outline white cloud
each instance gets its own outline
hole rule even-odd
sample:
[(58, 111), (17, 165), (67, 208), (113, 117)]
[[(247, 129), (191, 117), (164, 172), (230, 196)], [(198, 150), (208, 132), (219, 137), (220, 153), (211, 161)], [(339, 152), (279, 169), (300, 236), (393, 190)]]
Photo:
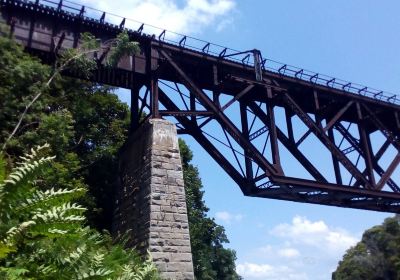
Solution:
[(242, 220), (243, 219), (243, 215), (239, 214), (232, 214), (226, 211), (221, 211), (223, 212), (217, 212), (215, 213), (215, 217), (216, 219), (229, 224), (232, 222), (238, 222)]
[[(221, 30), (226, 20), (225, 18), (235, 8), (235, 0), (184, 0), (180, 6), (177, 0), (120, 0), (117, 2), (109, 0), (83, 0), (83, 2), (89, 6), (124, 17), (156, 26), (162, 29), (165, 29), (179, 33), (188, 34), (196, 33), (208, 26), (221, 26), (217, 29)], [(127, 21), (126, 24), (127, 27), (135, 28), (136, 23)], [(149, 34), (160, 32), (153, 30), (146, 30)], [(108, 16), (108, 20), (112, 20), (112, 16)], [(115, 19), (116, 22), (121, 19)]]
[(283, 244), (279, 246), (273, 246), (269, 245), (258, 248), (256, 252), (260, 254), (260, 256), (271, 256), (274, 258), (278, 257), (289, 258), (295, 258), (300, 256), (300, 251), (292, 247), (290, 247), (290, 245), (287, 241), (286, 244)]
[(233, 22), (233, 18), (229, 18), (225, 19), (219, 22), (216, 28), (216, 31), (219, 32), (223, 31), (225, 29), (230, 26), (232, 26)]
[(322, 280), (331, 278), (332, 267), (336, 267), (338, 262), (342, 257), (346, 250), (353, 245), (359, 240), (358, 236), (354, 235), (343, 229), (332, 227), (322, 220), (318, 220), (314, 221), (302, 216), (295, 216), (290, 223), (283, 223), (273, 226), (269, 232), (268, 243), (264, 244), (248, 252), (245, 256), (241, 256), (237, 264), (238, 273), (243, 276), (247, 280), (254, 280), (265, 279), (269, 280), (290, 279), (309, 279)]
[(277, 253), (278, 253), (279, 256), (287, 258), (295, 258), (299, 256), (300, 256), (300, 252), (296, 249), (292, 248), (282, 248), (284, 249), (279, 249)]
[(272, 253), (274, 249), (273, 248), (271, 245), (266, 245), (268, 246), (261, 247), (256, 251), (258, 251), (263, 254), (265, 255), (270, 254)]
[(238, 274), (242, 276), (246, 279), (252, 278), (253, 279), (276, 280), (306, 280), (309, 278), (304, 273), (300, 273), (291, 268), (287, 266), (280, 265), (260, 264), (245, 262), (245, 263), (237, 265), (237, 270)]
[(328, 227), (324, 221), (318, 221), (312, 222), (305, 217), (295, 216), (293, 219), (291, 224), (286, 223), (280, 224), (273, 228), (269, 233), (282, 238), (287, 238), (297, 244), (304, 244), (316, 247), (335, 255), (343, 254), (346, 249), (356, 244), (359, 239), (346, 231), (344, 229)]

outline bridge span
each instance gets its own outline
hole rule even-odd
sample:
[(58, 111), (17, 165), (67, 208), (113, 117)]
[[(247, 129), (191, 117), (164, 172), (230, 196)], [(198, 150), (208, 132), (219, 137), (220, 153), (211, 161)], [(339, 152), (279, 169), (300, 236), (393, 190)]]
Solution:
[(140, 116), (147, 111), (147, 118), (174, 118), (178, 133), (191, 135), (229, 175), (241, 189), (244, 195), (301, 202), (388, 212), (400, 213), (400, 192), (398, 167), (400, 162), (400, 99), (394, 95), (265, 59), (258, 50), (238, 51), (163, 30), (156, 34), (145, 34), (146, 25), (137, 24), (137, 28), (128, 25), (128, 19), (121, 18), (118, 23), (108, 21), (109, 15), (68, 1), (55, 2), (46, 0), (29, 1), (15, 0), (0, 0), (1, 21), (9, 25), (11, 35), (31, 53), (50, 63), (54, 60), (58, 51), (79, 46), (80, 33), (89, 32), (104, 42), (115, 37), (123, 30), (127, 30), (130, 38), (140, 44), (141, 52), (133, 56), (127, 56), (120, 61), (117, 68), (111, 69), (103, 64), (108, 51), (106, 47), (95, 56), (99, 66), (91, 78), (93, 82), (131, 89), (132, 132), (141, 125)]

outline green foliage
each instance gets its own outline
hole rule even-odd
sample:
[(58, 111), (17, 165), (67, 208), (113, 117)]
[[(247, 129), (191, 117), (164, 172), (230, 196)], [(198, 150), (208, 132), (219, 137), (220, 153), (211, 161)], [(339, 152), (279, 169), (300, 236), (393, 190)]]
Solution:
[(121, 59), (122, 58), (126, 55), (134, 53), (138, 53), (140, 50), (138, 43), (130, 41), (129, 35), (125, 29), (124, 31), (119, 34), (118, 34), (117, 38), (112, 41), (111, 46), (110, 54), (108, 58), (107, 64), (112, 67), (115, 67)]
[(63, 51), (60, 56), (57, 60), (56, 66), (57, 66), (55, 70), (61, 72), (66, 69), (79, 74), (84, 77), (90, 77), (93, 70), (97, 69), (97, 65), (96, 61), (90, 58), (95, 52), (99, 50), (100, 46), (100, 42), (90, 33), (81, 33), (80, 43), (77, 48), (70, 48)]
[[(63, 71), (67, 70), (80, 76), (89, 77), (97, 67), (97, 62), (94, 58), (95, 53), (99, 52), (101, 46), (99, 41), (92, 35), (88, 33), (82, 33), (80, 43), (77, 48), (71, 48), (62, 51), (60, 56), (56, 58), (55, 63), (50, 75), (44, 75), (46, 81), (33, 83), (33, 96), (28, 101), (20, 114), (12, 132), (10, 132), (3, 145), (2, 150), (6, 148), (8, 143), (16, 134), (19, 130), (29, 110), (39, 101), (41, 96), (46, 93), (45, 91), (50, 87)], [(123, 32), (114, 39), (104, 43), (106, 44), (110, 44), (111, 53), (108, 65), (113, 67), (117, 65), (119, 61), (123, 56), (137, 52), (139, 48), (137, 43), (131, 42), (127, 32)], [(24, 68), (30, 69), (30, 60), (28, 59), (22, 61), (21, 66)], [(12, 51), (8, 45), (6, 49), (7, 50), (11, 50), (8, 55), (3, 57), (6, 59), (13, 56)], [(11, 41), (4, 38), (1, 38), (0, 46), (4, 43), (6, 45)], [(21, 47), (19, 47), (20, 55), (22, 51)], [(19, 56), (15, 57), (18, 61)], [(26, 61), (27, 65), (22, 64)]]
[[(37, 60), (24, 53), (22, 48), (12, 40), (0, 36), (0, 122), (1, 126), (0, 135), (0, 142), (4, 143), (10, 133), (16, 125), (18, 121), (18, 117), (29, 103), (46, 82), (50, 75), (50, 68), (42, 64)], [(22, 133), (29, 129), (36, 124), (44, 105), (40, 100), (31, 108), (29, 116), (26, 117), (24, 122), (21, 126), (19, 133)], [(43, 89), (46, 94), (49, 89)], [(16, 145), (14, 141), (11, 145)]]
[[(114, 170), (106, 170), (108, 166), (116, 166), (116, 152), (126, 136), (129, 117), (127, 106), (122, 104), (108, 87), (101, 87), (85, 82), (61, 77), (57, 72), (67, 68), (79, 70), (88, 66), (85, 71), (91, 71), (90, 59), (81, 54), (91, 52), (96, 42), (89, 34), (80, 50), (73, 53), (63, 52), (55, 69), (51, 69), (23, 52), (22, 48), (13, 41), (0, 36), (0, 124), (0, 143), (6, 143), (0, 156), (0, 279), (158, 279), (151, 260), (144, 261), (133, 251), (123, 249), (121, 245), (112, 244), (111, 238), (105, 233), (101, 235), (94, 230), (86, 226), (88, 222), (83, 214), (89, 212), (90, 224), (94, 224), (94, 217), (101, 217), (105, 215), (96, 209), (95, 198), (88, 191), (88, 181), (93, 186), (111, 190), (115, 174)], [(98, 174), (90, 169), (97, 164), (101, 166), (105, 161), (104, 172), (101, 177), (101, 182), (96, 180)], [(55, 159), (42, 154), (45, 149), (58, 157)], [(38, 149), (30, 150), (29, 147), (41, 145)], [(107, 227), (110, 221), (106, 221), (101, 227)]]
[(215, 223), (214, 219), (207, 217), (207, 213), (209, 210), (205, 205), (203, 198), (204, 193), (202, 183), (199, 174), (198, 169), (190, 163), (193, 156), (192, 152), (185, 142), (179, 138), (179, 143), (182, 161), (186, 195), (191, 242), (195, 275), (197, 279), (215, 279), (228, 280), (242, 279), (236, 272), (235, 267), (236, 253), (232, 250), (224, 248), (223, 244), (229, 242), (226, 235), (223, 227)]
[(1, 181), (5, 180), (6, 168), (6, 164), (2, 154), (0, 152), (0, 181)]
[(0, 134), (0, 143), (4, 143), (15, 126), (26, 105), (37, 95), (38, 89), (43, 89), (42, 96), (29, 108), (17, 132), (7, 145), (4, 151), (4, 160), (10, 163), (11, 167), (15, 164), (14, 160), (28, 151), (29, 147), (49, 143), (52, 151), (56, 158), (51, 169), (46, 170), (46, 180), (37, 183), (45, 190), (49, 190), (55, 187), (70, 189), (88, 189), (88, 193), (79, 200), (88, 210), (85, 215), (90, 218), (88, 223), (102, 229), (110, 229), (112, 212), (112, 193), (113, 185), (116, 179), (118, 165), (117, 152), (126, 138), (129, 125), (129, 109), (127, 105), (120, 102), (110, 87), (99, 86), (83, 81), (57, 76), (48, 87), (43, 87), (51, 75), (51, 69), (23, 52), (22, 48), (13, 41), (0, 36), (0, 109), (0, 121), (1, 125)]
[[(150, 259), (143, 262), (134, 251), (125, 251), (120, 245), (112, 245), (109, 238), (103, 236), (87, 227), (82, 226), (85, 221), (83, 213), (86, 209), (73, 201), (86, 193), (81, 189), (58, 189), (42, 190), (36, 182), (46, 174), (45, 170), (51, 168), (50, 162), (55, 158), (46, 156), (45, 150), (50, 146), (46, 144), (35, 149), (23, 156), (17, 165), (5, 179), (0, 181), (0, 279), (158, 279), (157, 272)], [(5, 172), (4, 164), (1, 172)]]
[(333, 274), (333, 279), (338, 280), (377, 279), (400, 279), (400, 215), (392, 218), (387, 218), (382, 225), (376, 226), (368, 230), (364, 233), (361, 241), (355, 246), (349, 249), (344, 256), (337, 269)]

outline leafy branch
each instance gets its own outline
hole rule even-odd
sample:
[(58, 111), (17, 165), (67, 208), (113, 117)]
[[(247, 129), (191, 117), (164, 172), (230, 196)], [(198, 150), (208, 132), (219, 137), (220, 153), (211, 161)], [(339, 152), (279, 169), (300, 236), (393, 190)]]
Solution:
[(129, 36), (125, 30), (115, 38), (104, 42), (102, 47), (99, 41), (92, 35), (88, 33), (83, 33), (81, 36), (81, 41), (78, 48), (65, 50), (57, 59), (53, 69), (52, 73), (47, 82), (40, 86), (37, 93), (25, 107), (16, 124), (13, 130), (5, 141), (2, 147), (2, 151), (4, 151), (8, 143), (15, 135), (19, 129), (28, 111), (32, 106), (50, 86), (56, 77), (66, 70), (76, 71), (88, 78), (92, 72), (97, 66), (96, 62), (90, 55), (106, 49), (110, 50), (105, 64), (110, 67), (116, 67), (121, 58), (127, 55), (136, 53), (140, 50), (138, 43), (130, 41)]

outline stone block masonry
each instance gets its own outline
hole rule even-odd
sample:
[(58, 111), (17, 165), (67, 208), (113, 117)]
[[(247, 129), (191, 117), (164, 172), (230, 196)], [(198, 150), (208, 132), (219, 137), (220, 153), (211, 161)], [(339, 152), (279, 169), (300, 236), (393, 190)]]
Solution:
[(160, 119), (150, 119), (131, 135), (121, 150), (120, 159), (120, 182), (115, 199), (115, 207), (113, 223), (113, 235), (116, 236), (128, 234), (130, 242), (128, 245), (135, 248), (144, 256), (149, 251), (160, 272), (163, 279), (194, 279), (187, 212), (182, 168), (176, 129), (175, 125), (168, 121)]

